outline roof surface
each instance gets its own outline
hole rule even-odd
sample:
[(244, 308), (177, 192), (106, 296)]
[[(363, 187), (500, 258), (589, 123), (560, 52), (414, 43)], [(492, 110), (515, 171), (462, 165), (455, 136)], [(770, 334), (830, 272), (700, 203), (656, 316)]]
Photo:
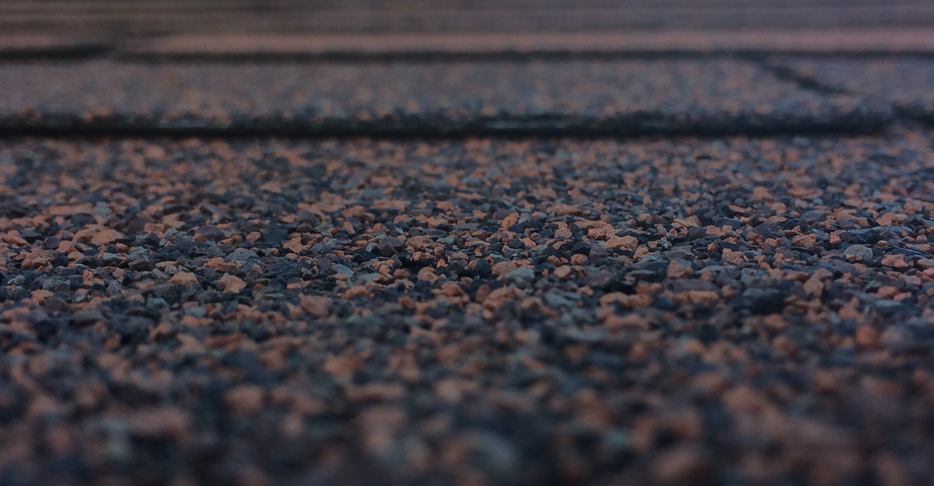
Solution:
[(0, 4), (0, 369), (0, 486), (61, 484), (222, 485), (446, 484), (467, 485), (924, 485), (934, 479), (934, 133), (932, 129), (933, 11), (925, 2), (683, 2), (416, 2), (56, 2), (46, 0)]

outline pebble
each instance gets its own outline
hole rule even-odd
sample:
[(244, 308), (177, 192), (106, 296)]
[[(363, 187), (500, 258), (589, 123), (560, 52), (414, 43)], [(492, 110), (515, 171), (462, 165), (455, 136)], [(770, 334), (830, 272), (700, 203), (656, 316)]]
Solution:
[(514, 284), (521, 288), (529, 287), (534, 282), (535, 276), (534, 270), (527, 268), (520, 268), (515, 270), (514, 270), (505, 275), (505, 280), (507, 284)]
[(873, 254), (872, 249), (867, 247), (863, 245), (851, 245), (844, 251), (844, 255), (851, 259), (865, 262), (869, 261), (873, 258)]

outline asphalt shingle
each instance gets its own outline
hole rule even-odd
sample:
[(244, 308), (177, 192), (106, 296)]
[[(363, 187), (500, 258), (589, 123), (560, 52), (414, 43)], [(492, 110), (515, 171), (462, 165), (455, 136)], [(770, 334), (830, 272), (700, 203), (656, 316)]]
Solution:
[(681, 60), (574, 60), (290, 63), (122, 63), (110, 61), (10, 63), (0, 64), (0, 81), (6, 93), (0, 100), (0, 126), (8, 130), (47, 130), (65, 133), (82, 130), (171, 132), (240, 130), (257, 133), (359, 134), (394, 133), (444, 134), (543, 130), (616, 134), (693, 132), (702, 133), (801, 131), (842, 127), (856, 129), (878, 123), (878, 117), (853, 96), (819, 94), (778, 79), (754, 63), (717, 59)]
[(930, 88), (934, 80), (934, 61), (926, 58), (906, 57), (857, 58), (775, 58), (771, 63), (789, 70), (802, 78), (812, 80), (819, 84), (858, 96), (879, 109), (891, 108), (905, 115), (929, 120), (934, 119), (934, 92)]
[(885, 136), (602, 140), (551, 139), (430, 141), (328, 140), (105, 140), (7, 139), (0, 147), (0, 477), (5, 484), (613, 484), (684, 485), (738, 483), (827, 485), (921, 484), (933, 476), (931, 415), (934, 380), (934, 163), (930, 130), (900, 128)]

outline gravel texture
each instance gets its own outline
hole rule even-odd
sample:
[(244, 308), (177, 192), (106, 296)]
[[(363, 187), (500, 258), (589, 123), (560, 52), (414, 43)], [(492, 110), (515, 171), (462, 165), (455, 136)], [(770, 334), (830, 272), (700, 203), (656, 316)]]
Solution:
[[(780, 54), (841, 55), (914, 55), (934, 52), (934, 30), (922, 28), (877, 28), (849, 30), (828, 30), (824, 28), (785, 30), (646, 31), (640, 30), (565, 32), (524, 32), (410, 33), (302, 34), (187, 34), (133, 40), (114, 47), (121, 60), (175, 61), (186, 60), (223, 61), (353, 59), (372, 59), (449, 57), (474, 58), (517, 58), (521, 56), (540, 58), (605, 58), (670, 57), (735, 56), (753, 59)], [(0, 56), (3, 52), (3, 37), (0, 37)], [(41, 44), (34, 50), (40, 53)]]
[(143, 37), (183, 32), (219, 32), (240, 33), (263, 32), (518, 32), (676, 30), (692, 29), (719, 30), (801, 29), (860, 29), (882, 26), (904, 28), (934, 25), (934, 6), (920, 0), (890, 0), (882, 4), (872, 0), (667, 0), (661, 1), (631, 0), (578, 0), (574, 2), (555, 0), (486, 1), (438, 0), (354, 0), (332, 1), (269, 0), (259, 3), (249, 0), (205, 1), (151, 0), (144, 2), (128, 0), (69, 0), (7, 0), (0, 5), (0, 32), (103, 34), (108, 37), (135, 36)]
[(926, 484), (934, 474), (934, 262), (930, 256), (934, 227), (934, 133), (901, 127), (883, 136), (808, 138), (647, 139), (627, 141), (558, 139), (433, 141), (109, 140), (7, 139), (0, 147), (0, 485), (88, 484), (259, 485), (403, 484), (896, 485)]
[(787, 70), (795, 75), (831, 89), (856, 95), (865, 100), (873, 107), (890, 107), (905, 115), (926, 120), (934, 120), (934, 92), (930, 88), (934, 80), (934, 59), (925, 57), (833, 58), (776, 58), (769, 63)]
[(820, 94), (779, 79), (755, 63), (719, 59), (597, 60), (561, 60), (287, 63), (122, 63), (109, 61), (0, 63), (0, 83), (5, 89), (0, 101), (0, 132), (42, 131), (66, 134), (81, 132), (197, 133), (306, 134), (412, 134), (427, 135), (501, 133), (536, 131), (630, 134), (645, 133), (718, 133), (872, 128), (880, 118), (854, 96)]

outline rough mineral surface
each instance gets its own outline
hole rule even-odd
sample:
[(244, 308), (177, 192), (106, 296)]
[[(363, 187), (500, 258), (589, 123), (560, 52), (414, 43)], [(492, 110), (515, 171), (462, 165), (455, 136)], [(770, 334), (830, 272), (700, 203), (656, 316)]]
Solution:
[(772, 65), (788, 69), (796, 75), (813, 83), (833, 91), (846, 92), (860, 97), (874, 107), (888, 107), (903, 115), (928, 120), (934, 119), (934, 93), (928, 88), (934, 80), (934, 63), (928, 55), (922, 58), (902, 57), (859, 58), (833, 57), (819, 60), (804, 58), (796, 58), (776, 57), (771, 61)]
[(82, 130), (112, 133), (131, 131), (191, 133), (201, 131), (284, 134), (373, 134), (415, 132), (419, 135), (546, 130), (620, 134), (688, 132), (695, 133), (751, 132), (818, 129), (854, 129), (878, 123), (878, 115), (856, 97), (840, 94), (828, 96), (777, 78), (757, 63), (723, 59), (585, 59), (504, 61), (478, 60), (353, 62), (281, 63), (170, 62), (144, 63), (99, 60), (76, 62), (15, 62), (0, 64), (0, 81), (5, 93), (0, 99), (0, 131), (44, 130), (59, 133)]
[(330, 485), (335, 484), (730, 484), (917, 485), (934, 475), (934, 263), (933, 134), (925, 129), (900, 128), (873, 137), (598, 140), (553, 139), (432, 141), (140, 140), (6, 140), (0, 147), (0, 484)]

